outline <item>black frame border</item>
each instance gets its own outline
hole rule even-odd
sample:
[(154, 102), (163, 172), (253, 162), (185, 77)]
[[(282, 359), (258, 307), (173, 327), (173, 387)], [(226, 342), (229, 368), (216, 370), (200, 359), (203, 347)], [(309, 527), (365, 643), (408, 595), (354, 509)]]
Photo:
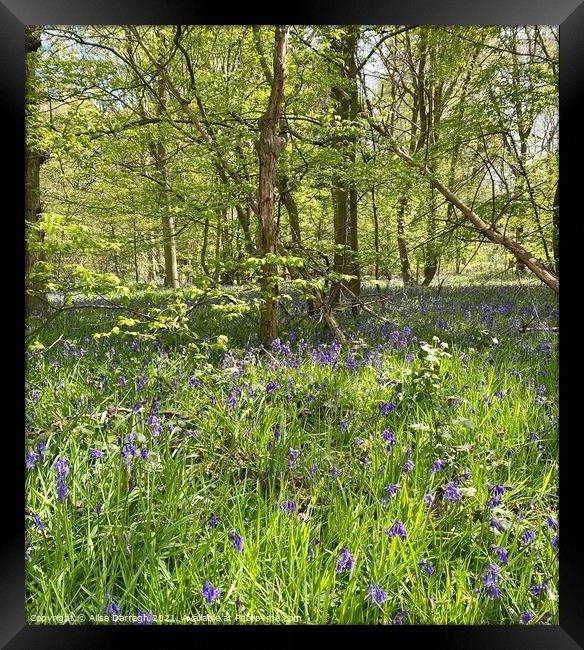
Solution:
[[(295, 3), (275, 13), (272, 6), (235, 8), (182, 0), (128, 0), (124, 3), (114, 0), (0, 0), (0, 105), (6, 113), (3, 140), (13, 138), (5, 151), (4, 161), (11, 161), (3, 174), (4, 186), (14, 200), (14, 214), (22, 211), (24, 147), (24, 25), (29, 24), (331, 24), (544, 24), (560, 26), (560, 131), (570, 135), (561, 141), (562, 202), (581, 212), (575, 194), (582, 182), (580, 169), (584, 142), (582, 136), (584, 68), (584, 0), (454, 0), (406, 0), (393, 4), (391, 0), (341, 0), (327, 6), (326, 0), (312, 1), (309, 6)], [(575, 650), (584, 647), (584, 577), (578, 517), (580, 509), (579, 459), (584, 457), (584, 446), (578, 431), (567, 433), (560, 450), (560, 482), (563, 535), (562, 560), (560, 567), (560, 626), (395, 626), (386, 641), (425, 640), (435, 648), (508, 648), (531, 650)], [(106, 643), (119, 645), (145, 638), (144, 627), (118, 626), (38, 626), (24, 625), (24, 476), (22, 438), (15, 430), (7, 429), (4, 438), (10, 449), (8, 455), (14, 474), (2, 471), (5, 532), (0, 538), (0, 648), (103, 648)], [(191, 640), (220, 642), (235, 631), (240, 642), (254, 637), (256, 632), (282, 634), (282, 628), (264, 626), (214, 627), (148, 626), (149, 641), (173, 641), (177, 634)], [(291, 639), (304, 636), (314, 643), (313, 626), (285, 628)], [(350, 626), (341, 633), (357, 631), (360, 640), (384, 629)], [(23, 305), (24, 279), (16, 281), (14, 305)], [(16, 224), (14, 241), (24, 242), (21, 220), (12, 218)], [(22, 336), (22, 325), (16, 322), (15, 342)], [(566, 254), (563, 270), (572, 264)], [(328, 636), (332, 628), (320, 629)], [(15, 381), (20, 396), (23, 388)], [(571, 296), (578, 289), (569, 286)], [(571, 283), (569, 271), (564, 277)]]

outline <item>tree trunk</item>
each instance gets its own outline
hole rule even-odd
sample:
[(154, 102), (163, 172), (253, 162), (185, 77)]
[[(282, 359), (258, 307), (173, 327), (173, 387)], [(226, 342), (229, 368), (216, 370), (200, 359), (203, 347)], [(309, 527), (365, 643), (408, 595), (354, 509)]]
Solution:
[(397, 241), (400, 260), (401, 273), (404, 286), (412, 286), (413, 280), (405, 236), (404, 219), (408, 201), (408, 197), (405, 192), (401, 197), (398, 207), (397, 218)]
[[(281, 115), (284, 89), (286, 53), (288, 30), (285, 26), (276, 26), (273, 62), (273, 78), (269, 103), (266, 113), (259, 120), (260, 133), (256, 146), (259, 162), (258, 213), (259, 211), (261, 253), (265, 257), (276, 252), (276, 231), (273, 212), (277, 160), (285, 144), (285, 140), (277, 134)], [(260, 341), (267, 349), (278, 334), (278, 318), (277, 301), (278, 295), (277, 264), (265, 263), (262, 269), (261, 283), (262, 303), (260, 318)]]
[[(336, 145), (342, 153), (349, 169), (344, 169), (344, 174), (333, 178), (333, 193), (335, 246), (344, 246), (344, 249), (335, 250), (333, 269), (336, 273), (347, 274), (355, 276), (348, 284), (349, 289), (358, 298), (360, 294), (360, 271), (358, 259), (358, 212), (357, 193), (355, 185), (346, 178), (356, 160), (357, 138), (355, 134), (337, 136)], [(334, 104), (341, 121), (355, 124), (359, 111), (358, 85), (357, 87), (358, 71), (355, 57), (360, 26), (346, 26), (339, 38), (332, 39), (331, 48), (339, 55), (341, 83), (332, 88), (331, 93)], [(330, 301), (333, 307), (341, 298), (341, 283), (334, 280), (331, 284)], [(354, 300), (353, 313), (358, 311), (358, 300)]]
[[(45, 154), (38, 150), (38, 146), (33, 141), (33, 136), (30, 130), (36, 124), (39, 102), (35, 87), (36, 63), (37, 52), (41, 46), (40, 28), (34, 25), (27, 25), (25, 29), (25, 110), (27, 129), (25, 140), (25, 227), (26, 237), (42, 237), (41, 233), (32, 233), (32, 226), (37, 225), (42, 209), (40, 195), (40, 169), (42, 164), (46, 159)], [(38, 280), (30, 277), (33, 267), (43, 258), (37, 253), (33, 254), (26, 245), (25, 252), (25, 274), (26, 282), (25, 305), (25, 316), (29, 317), (35, 312), (43, 311), (45, 307), (46, 294), (44, 288)]]
[(205, 275), (210, 276), (209, 271), (206, 262), (206, 256), (208, 245), (208, 241), (209, 221), (208, 216), (205, 220), (203, 238), (200, 257), (201, 266)]

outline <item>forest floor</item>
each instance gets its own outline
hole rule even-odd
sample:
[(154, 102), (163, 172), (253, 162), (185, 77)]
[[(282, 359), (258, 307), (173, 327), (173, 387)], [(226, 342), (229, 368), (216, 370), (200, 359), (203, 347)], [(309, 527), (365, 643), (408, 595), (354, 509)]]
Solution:
[(204, 307), (191, 313), (193, 329), (204, 336), (228, 335), (225, 347), (195, 348), (171, 333), (147, 340), (120, 334), (96, 339), (91, 335), (118, 317), (91, 308), (69, 313), (42, 333), (45, 348), (28, 352), (26, 423), (26, 603), (27, 621), (118, 622), (485, 624), (558, 623), (558, 424), (557, 299), (548, 289), (531, 286), (459, 286), (384, 290), (376, 310), (386, 322), (365, 313), (338, 317), (352, 346), (342, 351), (322, 325), (304, 316), (301, 300), (286, 302), (281, 337), (266, 354), (255, 347), (255, 313), (233, 321)]

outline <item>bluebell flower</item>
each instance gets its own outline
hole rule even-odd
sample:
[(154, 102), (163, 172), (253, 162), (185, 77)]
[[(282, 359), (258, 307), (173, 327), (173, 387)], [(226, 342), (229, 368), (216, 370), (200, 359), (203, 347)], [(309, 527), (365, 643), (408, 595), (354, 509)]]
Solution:
[(94, 448), (90, 448), (89, 453), (89, 458), (92, 459), (102, 460), (104, 457), (104, 452)]
[(387, 492), (390, 498), (394, 498), (401, 489), (401, 485), (392, 483), (391, 483), (383, 487), (383, 491)]
[(507, 565), (508, 563), (507, 551), (504, 547), (500, 547), (494, 544), (491, 544), (490, 547), (494, 551), (502, 565)]
[(554, 549), (559, 550), (559, 536), (555, 536), (551, 539), (551, 543)]
[(67, 487), (65, 483), (65, 477), (69, 472), (68, 462), (66, 458), (56, 460), (54, 467), (57, 476), (56, 481), (56, 486), (58, 499), (62, 503), (64, 502), (68, 492)]
[(452, 503), (463, 498), (457, 486), (453, 482), (449, 482), (445, 488), (444, 495), (445, 499)]
[(348, 427), (348, 423), (346, 419), (342, 419), (339, 424), (339, 428), (341, 433), (345, 433)]
[(242, 606), (242, 602), (239, 596), (237, 596), (235, 600), (235, 606), (237, 611), (240, 611)]
[(96, 505), (95, 511), (97, 515), (100, 515), (102, 511), (102, 507), (103, 505), (101, 500), (98, 500), (97, 504)]
[(419, 564), (418, 562), (419, 565), (427, 576), (431, 576), (433, 574), (434, 570), (432, 564), (428, 561), (424, 559), (420, 559)]
[(137, 615), (135, 625), (149, 625), (153, 623), (153, 616), (152, 612), (147, 613), (142, 610), (139, 610)]
[(194, 388), (198, 387), (202, 384), (201, 383), (200, 379), (190, 376), (188, 376), (187, 379), (189, 386)]
[(424, 494), (424, 499), (423, 499), (425, 507), (429, 507), (433, 505), (434, 501), (434, 498), (432, 494), (428, 491)]
[(313, 538), (310, 543), (309, 554), (309, 558), (310, 560), (314, 559), (315, 554), (314, 547), (320, 544), (320, 539), (318, 538)]
[(221, 592), (212, 585), (209, 581), (205, 581), (200, 593), (205, 598), (206, 604), (211, 605), (216, 601), (219, 596)]
[(520, 618), (521, 622), (521, 624), (526, 625), (534, 618), (534, 614), (527, 612), (523, 612), (525, 613), (522, 613)]
[(347, 546), (344, 546), (337, 560), (335, 571), (338, 573), (345, 571), (351, 571), (353, 567), (353, 557), (349, 551)]
[(42, 531), (46, 529), (46, 525), (42, 522), (36, 513), (31, 513), (31, 517), (34, 525), (38, 530)]
[(297, 459), (300, 453), (300, 450), (289, 448), (288, 453), (288, 468), (292, 468), (296, 462)]
[(398, 613), (391, 621), (390, 624), (393, 625), (403, 625), (403, 620), (407, 615), (409, 613), (409, 609), (407, 608)]
[(553, 531), (557, 531), (558, 526), (557, 525), (553, 518), (548, 516), (546, 519), (546, 522), (549, 528)]
[(279, 388), (279, 383), (277, 382), (271, 382), (267, 385), (265, 390), (266, 394), (269, 394)]
[(430, 468), (431, 473), (435, 473), (439, 471), (446, 465), (446, 461), (441, 459), (437, 459), (435, 460), (434, 460)]
[(121, 611), (119, 606), (116, 601), (112, 599), (109, 593), (106, 593), (106, 598), (108, 599), (108, 603), (102, 607), (102, 613), (108, 615), (113, 623), (115, 624), (119, 615)]
[(331, 476), (333, 479), (337, 477), (338, 473), (338, 470), (334, 465), (331, 469), (330, 474), (331, 472)]
[(219, 517), (213, 514), (212, 514), (207, 523), (207, 524), (209, 528), (213, 528), (217, 527), (220, 522), (220, 521)]
[(388, 415), (390, 412), (396, 408), (395, 404), (391, 402), (383, 402), (379, 404), (379, 406), (381, 415), (384, 416)]
[(402, 541), (406, 541), (407, 537), (406, 531), (404, 526), (402, 522), (396, 521), (392, 526), (385, 529), (385, 533), (390, 537), (399, 537)]
[(231, 537), (233, 546), (239, 554), (243, 552), (243, 544), (244, 540), (242, 536), (238, 534), (238, 532), (234, 529), (229, 532), (229, 536)]
[(528, 529), (520, 535), (520, 539), (523, 545), (526, 546), (536, 539), (536, 533), (533, 531)]
[(281, 510), (285, 512), (294, 512), (296, 509), (296, 505), (292, 500), (288, 499), (280, 505), (280, 510)]
[(37, 451), (40, 457), (40, 461), (44, 461), (44, 453), (46, 450), (46, 446), (44, 442), (40, 440), (37, 444)]
[(371, 604), (381, 607), (385, 601), (387, 596), (386, 592), (384, 592), (379, 584), (370, 583), (369, 585), (367, 598)]
[(39, 455), (36, 451), (32, 450), (27, 453), (25, 463), (26, 469), (31, 470), (39, 459), (40, 457)]
[(312, 463), (314, 464), (309, 468), (309, 473), (311, 480), (314, 480), (315, 478), (316, 473), (320, 472), (320, 469), (316, 463)]
[(386, 446), (387, 451), (390, 451), (392, 447), (396, 446), (396, 439), (394, 434), (390, 429), (385, 429), (382, 433), (382, 438)]

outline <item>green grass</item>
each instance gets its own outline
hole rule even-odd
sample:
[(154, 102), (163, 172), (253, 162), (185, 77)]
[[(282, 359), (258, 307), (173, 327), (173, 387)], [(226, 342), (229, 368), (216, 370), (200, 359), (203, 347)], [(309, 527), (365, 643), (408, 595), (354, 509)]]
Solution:
[[(405, 335), (406, 346), (380, 346), (374, 335), (352, 348), (358, 367), (351, 371), (342, 352), (336, 364), (317, 362), (313, 344), (287, 354), (234, 351), (222, 363), (217, 352), (195, 357), (179, 344), (142, 342), (137, 352), (127, 339), (85, 340), (95, 326), (89, 313), (57, 326), (44, 334), (47, 346), (63, 332), (64, 338), (47, 352), (30, 354), (26, 388), (38, 390), (37, 400), (28, 399), (26, 451), (45, 441), (45, 459), (26, 472), (26, 506), (47, 525), (41, 532), (27, 516), (27, 618), (67, 616), (90, 623), (108, 621), (101, 613), (109, 592), (125, 616), (152, 611), (158, 622), (187, 623), (212, 615), (211, 622), (388, 623), (406, 608), (405, 624), (517, 624), (523, 611), (534, 613), (533, 624), (549, 611), (551, 623), (558, 623), (558, 566), (546, 517), (557, 519), (558, 446), (556, 333), (519, 334), (510, 328), (508, 315), (495, 315), (487, 336), (477, 323), (447, 306), (450, 328), (440, 333), (427, 315), (417, 314), (419, 292), (411, 292), (403, 315), (413, 333), (435, 345), (436, 361), (431, 363), (417, 341)], [(500, 565), (500, 597), (492, 600), (485, 594), (482, 578), (488, 561)], [(67, 496), (63, 504), (57, 499), (54, 461), (68, 458)], [(136, 449), (146, 448), (149, 458), (133, 457), (127, 470), (118, 441), (132, 432)], [(512, 486), (495, 510), (489, 507), (488, 483)], [(444, 486), (467, 470), (459, 485), (463, 498), (450, 504), (443, 496)], [(160, 397), (158, 418), (163, 430), (153, 439), (148, 421), (153, 397)], [(377, 582), (388, 596), (380, 608), (367, 602), (368, 584)], [(200, 592), (206, 579), (222, 592), (215, 603), (207, 606)], [(353, 556), (353, 570), (337, 573), (336, 561), (345, 545)], [(398, 520), (404, 523), (408, 539), (390, 538), (384, 531)], [(247, 339), (249, 323), (232, 325), (231, 339)], [(235, 528), (244, 538), (243, 553), (236, 552), (228, 533)], [(381, 437), (386, 428), (394, 433), (397, 445), (388, 454)], [(383, 504), (384, 485), (399, 483), (402, 490)], [(510, 563), (502, 567), (490, 544), (505, 547)], [(548, 591), (534, 597), (529, 588), (549, 578)], [(449, 342), (448, 355), (430, 337), (434, 332)], [(90, 447), (104, 451), (105, 459), (87, 461)], [(234, 408), (225, 403), (233, 386), (240, 388)], [(537, 538), (525, 547), (519, 538), (529, 528)], [(434, 574), (426, 576), (418, 562), (422, 558), (432, 563)], [(448, 462), (434, 475), (429, 468), (437, 457)], [(394, 402), (397, 407), (384, 417), (379, 403)], [(412, 470), (402, 475), (407, 450), (411, 450)], [(297, 504), (294, 513), (279, 509), (287, 498)], [(292, 467), (288, 468), (289, 448), (301, 451)], [(146, 376), (149, 382), (138, 392), (134, 379)], [(147, 400), (139, 414), (130, 411), (137, 400)], [(423, 503), (427, 490), (435, 496), (431, 508)], [(206, 525), (212, 514), (221, 520), (215, 529)], [(266, 395), (268, 383), (277, 381), (280, 387)], [(190, 386), (188, 376), (199, 378), (200, 386)], [(66, 353), (62, 344), (67, 338), (74, 348)], [(489, 526), (495, 516), (503, 531)]]

